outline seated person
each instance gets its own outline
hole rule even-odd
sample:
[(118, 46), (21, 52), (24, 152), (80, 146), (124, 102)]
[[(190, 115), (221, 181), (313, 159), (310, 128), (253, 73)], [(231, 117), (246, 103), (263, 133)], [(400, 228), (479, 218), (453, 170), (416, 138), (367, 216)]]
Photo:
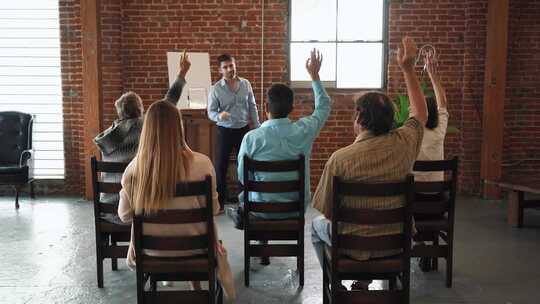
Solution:
[[(447, 130), (449, 115), (447, 109), (447, 101), (446, 94), (438, 73), (436, 63), (429, 54), (426, 58), (426, 66), (435, 94), (435, 98), (432, 97), (426, 98), (428, 113), (428, 118), (425, 126), (423, 139), (420, 151), (417, 160), (428, 161), (444, 160), (444, 143)], [(444, 180), (444, 172), (414, 172), (415, 177), (415, 181), (422, 181), (427, 182)], [(416, 199), (438, 201), (443, 201), (447, 199), (447, 194), (443, 192), (441, 193), (415, 193)], [(430, 258), (419, 258), (419, 265), (422, 271), (431, 271)], [(415, 219), (419, 220), (426, 219), (431, 219), (432, 215), (427, 215), (415, 214)]]
[[(410, 101), (410, 117), (401, 128), (392, 130), (394, 119), (394, 108), (392, 103), (386, 95), (378, 92), (368, 92), (356, 100), (356, 115), (354, 123), (354, 129), (357, 137), (353, 144), (338, 150), (332, 154), (326, 164), (312, 201), (313, 207), (323, 214), (312, 220), (312, 240), (317, 256), (322, 268), (322, 258), (324, 246), (331, 246), (331, 227), (333, 195), (332, 181), (334, 176), (339, 176), (347, 180), (376, 183), (404, 180), (411, 171), (418, 154), (422, 141), (424, 128), (427, 118), (426, 102), (414, 70), (414, 65), (417, 49), (412, 39), (405, 37), (397, 55), (397, 61), (404, 75)], [(403, 197), (371, 198), (362, 199), (349, 197), (344, 199), (343, 204), (349, 208), (391, 209), (402, 207), (404, 202)], [(343, 223), (339, 228), (342, 233), (367, 237), (401, 233), (402, 229), (402, 224), (395, 224), (373, 228), (368, 226), (361, 226)], [(360, 261), (397, 254), (398, 252), (392, 251), (372, 252), (366, 251), (351, 250), (343, 252), (348, 256)], [(355, 287), (365, 289), (370, 282), (355, 282)]]
[[(122, 95), (119, 99), (115, 101), (115, 107), (118, 114), (118, 119), (113, 122), (111, 127), (96, 136), (93, 140), (101, 152), (103, 161), (129, 163), (134, 157), (137, 151), (138, 145), (143, 123), (143, 104), (139, 95), (131, 91)], [(179, 70), (178, 77), (168, 91), (164, 99), (176, 105), (181, 95), (184, 86), (186, 82), (185, 77), (189, 69), (190, 65), (189, 59), (184, 52), (179, 64)], [(117, 203), (119, 200), (119, 194), (101, 194), (100, 202), (107, 203)], [(120, 182), (122, 174), (108, 173), (103, 173), (103, 180), (106, 182)], [(122, 224), (120, 220), (114, 215), (106, 214), (102, 218), (106, 220), (118, 224)]]
[[(151, 214), (163, 209), (195, 209), (207, 207), (204, 196), (180, 197), (174, 197), (177, 182), (204, 180), (207, 175), (212, 176), (212, 206), (215, 215), (219, 212), (218, 194), (216, 190), (215, 173), (212, 163), (208, 157), (200, 153), (192, 151), (186, 143), (182, 123), (181, 112), (171, 103), (161, 99), (150, 106), (146, 115), (137, 154), (127, 167), (122, 177), (118, 215), (123, 222), (131, 224), (134, 214)], [(179, 225), (169, 224), (154, 224), (145, 226), (145, 234), (159, 236), (194, 236), (205, 234), (207, 230), (205, 222)], [(147, 254), (153, 256), (187, 256), (201, 254), (201, 250), (181, 251), (170, 251), (148, 250)], [(135, 257), (133, 229), (128, 251), (127, 264), (131, 269), (135, 268)], [(217, 240), (215, 246), (221, 253), (224, 249)], [(193, 282), (193, 288), (200, 289), (199, 282)]]
[[(265, 161), (294, 160), (301, 154), (305, 155), (305, 205), (309, 204), (310, 198), (310, 171), (309, 162), (313, 143), (330, 114), (330, 99), (320, 82), (319, 73), (323, 57), (314, 49), (306, 63), (306, 68), (312, 79), (312, 85), (315, 97), (315, 108), (313, 114), (293, 122), (287, 117), (293, 110), (294, 95), (292, 90), (284, 84), (273, 84), (267, 93), (268, 102), (266, 114), (268, 118), (260, 127), (249, 132), (244, 137), (237, 157), (239, 182), (243, 183), (244, 155), (254, 160)], [(265, 193), (250, 193), (250, 201), (259, 202), (288, 202), (298, 200), (298, 193), (281, 193), (277, 194)], [(275, 181), (294, 180), (298, 178), (296, 172), (277, 173), (267, 172), (256, 172), (253, 180), (266, 181)], [(298, 213), (275, 213), (271, 214), (253, 213), (256, 217), (267, 219), (283, 219), (293, 217), (298, 217)], [(243, 191), (239, 196), (240, 206), (237, 212), (232, 214), (237, 228), (242, 229)]]

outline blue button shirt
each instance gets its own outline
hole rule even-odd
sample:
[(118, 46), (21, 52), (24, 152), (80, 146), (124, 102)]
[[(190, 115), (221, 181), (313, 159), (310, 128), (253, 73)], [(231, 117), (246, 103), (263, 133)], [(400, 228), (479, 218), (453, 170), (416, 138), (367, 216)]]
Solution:
[[(238, 77), (238, 89), (235, 91), (231, 90), (224, 78), (214, 84), (211, 89), (209, 94), (207, 111), (209, 119), (216, 122), (218, 126), (237, 129), (245, 127), (249, 123), (250, 119), (255, 128), (260, 126), (254, 95), (250, 82), (246, 79)], [(229, 119), (225, 120), (221, 120), (219, 117), (219, 113), (224, 111), (228, 112), (230, 115)]]
[[(313, 81), (312, 85), (315, 97), (315, 108), (312, 115), (302, 118), (295, 122), (291, 122), (288, 118), (266, 120), (258, 129), (251, 130), (244, 137), (238, 155), (238, 176), (241, 183), (243, 183), (243, 160), (244, 154), (252, 159), (262, 161), (270, 161), (298, 159), (299, 154), (305, 154), (305, 207), (311, 201), (310, 184), (310, 168), (309, 164), (313, 143), (330, 114), (331, 108), (331, 101), (320, 81)], [(298, 193), (250, 193), (250, 201), (261, 202), (288, 202), (298, 200)], [(278, 181), (295, 180), (299, 175), (295, 172), (255, 172), (253, 178), (257, 181)], [(268, 214), (257, 213), (258, 218), (277, 219), (297, 216), (297, 214), (291, 213)], [(239, 196), (241, 206), (243, 203), (243, 192)]]

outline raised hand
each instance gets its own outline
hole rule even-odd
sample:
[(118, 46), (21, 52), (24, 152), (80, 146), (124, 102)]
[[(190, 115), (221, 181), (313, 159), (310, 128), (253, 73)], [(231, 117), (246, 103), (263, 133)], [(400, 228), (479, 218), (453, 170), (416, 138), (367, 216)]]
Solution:
[(179, 65), (179, 76), (185, 77), (185, 76), (189, 70), (191, 65), (191, 63), (189, 60), (189, 58), (186, 52), (186, 50), (184, 50), (184, 51), (180, 58)]
[(323, 59), (322, 55), (319, 51), (314, 48), (311, 52), (310, 56), (311, 57), (306, 60), (306, 68), (312, 80), (316, 81), (320, 80), (319, 73)]
[(398, 47), (397, 57), (397, 61), (402, 70), (413, 70), (415, 62), (417, 52), (417, 48), (416, 44), (412, 38), (405, 36), (402, 40), (402, 45)]

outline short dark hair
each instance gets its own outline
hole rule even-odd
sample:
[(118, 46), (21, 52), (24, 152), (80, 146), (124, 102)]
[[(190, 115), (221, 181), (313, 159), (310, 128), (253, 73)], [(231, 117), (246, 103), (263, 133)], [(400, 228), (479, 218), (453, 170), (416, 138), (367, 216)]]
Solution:
[(227, 61), (233, 61), (235, 60), (233, 56), (227, 53), (221, 54), (223, 55), (218, 56), (217, 61), (218, 61), (218, 65), (221, 66), (221, 63)]
[(285, 118), (289, 115), (293, 108), (294, 94), (292, 90), (288, 86), (284, 84), (274, 84), (267, 90), (268, 104), (268, 109), (272, 116), (272, 118)]
[(427, 107), (428, 113), (428, 118), (426, 124), (426, 128), (431, 130), (435, 129), (438, 125), (439, 121), (438, 110), (438, 106), (434, 97), (427, 97), (426, 100)]
[(369, 131), (376, 136), (386, 134), (392, 129), (394, 122), (394, 106), (386, 95), (378, 92), (367, 92), (356, 100), (356, 106), (358, 123), (365, 129)]

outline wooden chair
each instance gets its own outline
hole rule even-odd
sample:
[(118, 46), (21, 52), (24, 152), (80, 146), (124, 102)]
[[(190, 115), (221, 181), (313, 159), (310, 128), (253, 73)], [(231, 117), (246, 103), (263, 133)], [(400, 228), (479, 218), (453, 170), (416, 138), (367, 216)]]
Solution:
[[(274, 161), (256, 161), (244, 156), (243, 188), (244, 194), (244, 212), (243, 216), (244, 228), (244, 261), (245, 267), (244, 272), (245, 286), (249, 286), (250, 276), (250, 257), (296, 257), (300, 286), (304, 286), (304, 223), (305, 171), (305, 155), (300, 155), (298, 160)], [(298, 192), (298, 202), (255, 202), (249, 201), (249, 192), (279, 193), (292, 192)], [(298, 171), (298, 179), (290, 181), (273, 181), (263, 182), (250, 180), (250, 173), (257, 172), (289, 172)], [(272, 213), (297, 212), (301, 215), (297, 218), (277, 220), (250, 219), (250, 212)], [(295, 241), (295, 244), (251, 244), (251, 241)]]
[[(438, 269), (438, 258), (446, 258), (446, 286), (451, 288), (452, 284), (453, 260), (453, 247), (455, 212), (455, 204), (457, 188), (458, 168), (458, 156), (450, 160), (432, 161), (416, 161), (414, 165), (414, 171), (424, 172), (443, 171), (450, 174), (450, 178), (443, 181), (433, 182), (414, 182), (415, 193), (436, 193), (431, 195), (427, 194), (420, 195), (415, 195), (415, 201), (413, 205), (413, 214), (417, 231), (415, 238), (416, 241), (431, 241), (433, 245), (423, 244), (418, 244), (413, 247), (411, 254), (414, 257), (418, 257), (431, 258), (432, 269)], [(446, 244), (440, 244), (439, 239), (443, 240)]]
[[(177, 209), (160, 211), (155, 215), (147, 216), (135, 215), (134, 220), (134, 227), (136, 262), (137, 292), (137, 304), (148, 303), (223, 303), (223, 291), (216, 278), (216, 264), (214, 219), (212, 210), (211, 177), (207, 176), (204, 181), (198, 182), (179, 183), (176, 187), (176, 197), (197, 196), (204, 196), (206, 200), (206, 208), (181, 210)], [(144, 234), (144, 224), (190, 224), (206, 222), (207, 234), (196, 236), (150, 236)], [(197, 291), (185, 290), (164, 291), (156, 290), (158, 281), (208, 281), (209, 289)], [(195, 250), (202, 249), (208, 253), (195, 256), (185, 257), (160, 257), (150, 256), (145, 254), (146, 249), (167, 251), (174, 250)], [(146, 279), (150, 279), (150, 290), (145, 290)]]
[[(410, 255), (412, 220), (411, 205), (413, 198), (413, 176), (409, 174), (404, 182), (377, 184), (369, 184), (354, 182), (343, 182), (339, 176), (333, 178), (334, 195), (332, 226), (332, 247), (325, 246), (323, 257), (323, 303), (338, 303), (342, 304), (351, 303), (368, 303), (372, 304), (381, 303), (409, 303), (410, 283)], [(403, 195), (405, 201), (404, 206), (400, 208), (384, 210), (348, 208), (342, 206), (342, 196), (379, 197)], [(360, 225), (385, 225), (395, 223), (404, 223), (403, 233), (389, 235), (370, 237), (342, 234), (338, 228), (341, 223), (346, 223)], [(347, 291), (340, 288), (342, 280), (374, 280), (388, 280), (390, 289), (378, 291), (356, 290)], [(394, 256), (360, 261), (356, 260), (339, 253), (343, 250), (360, 250), (367, 251), (390, 250), (401, 250), (403, 253)], [(401, 283), (401, 289), (396, 289), (396, 282), (398, 278)]]
[(104, 203), (100, 201), (100, 194), (105, 193), (114, 194), (118, 194), (122, 187), (120, 183), (106, 182), (100, 180), (101, 173), (115, 173), (119, 174), (123, 173), (128, 164), (124, 163), (99, 161), (94, 157), (91, 158), (93, 189), (94, 219), (95, 223), (96, 247), (97, 282), (99, 288), (103, 288), (103, 260), (110, 257), (112, 270), (116, 272), (118, 265), (117, 258), (125, 259), (127, 255), (128, 245), (119, 245), (118, 242), (129, 242), (131, 234), (131, 225), (120, 225), (104, 220), (103, 216), (107, 214), (117, 214), (118, 202), (113, 204), (109, 203)]

